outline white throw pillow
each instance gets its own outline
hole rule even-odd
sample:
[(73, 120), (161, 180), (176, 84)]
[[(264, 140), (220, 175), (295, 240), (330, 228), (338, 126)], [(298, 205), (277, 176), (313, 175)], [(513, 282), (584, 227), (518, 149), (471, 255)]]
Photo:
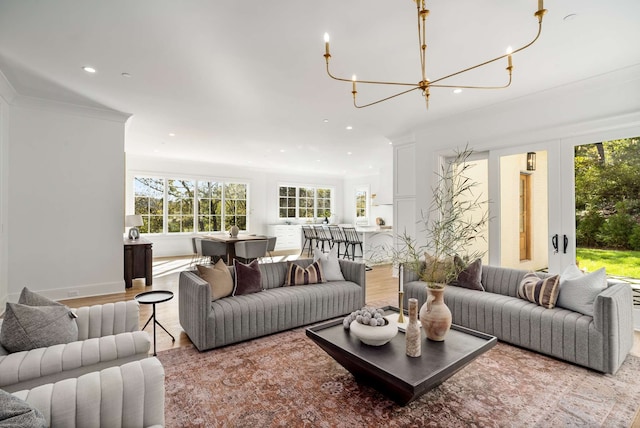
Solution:
[(329, 253), (325, 254), (320, 249), (316, 248), (313, 250), (314, 256), (314, 262), (319, 261), (321, 265), (322, 271), (326, 280), (329, 281), (343, 281), (345, 280), (341, 270), (337, 255), (337, 246), (334, 246)]
[(585, 275), (573, 264), (566, 268), (560, 276), (560, 290), (556, 306), (575, 311), (590, 316), (594, 316), (594, 301), (597, 295), (607, 288), (606, 275), (605, 267), (593, 272)]

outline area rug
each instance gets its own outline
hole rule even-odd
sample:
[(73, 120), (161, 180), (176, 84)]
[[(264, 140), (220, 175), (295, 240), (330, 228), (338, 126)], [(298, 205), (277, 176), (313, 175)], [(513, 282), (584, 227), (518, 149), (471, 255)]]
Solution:
[(191, 347), (173, 349), (157, 353), (166, 371), (166, 427), (476, 427), (535, 427), (585, 426), (590, 427), (629, 427), (640, 404), (640, 358), (629, 356), (615, 376), (605, 375), (515, 347), (499, 343), (442, 384), (406, 406), (399, 406), (374, 389), (357, 383), (352, 375), (306, 337), (302, 328), (202, 353)]

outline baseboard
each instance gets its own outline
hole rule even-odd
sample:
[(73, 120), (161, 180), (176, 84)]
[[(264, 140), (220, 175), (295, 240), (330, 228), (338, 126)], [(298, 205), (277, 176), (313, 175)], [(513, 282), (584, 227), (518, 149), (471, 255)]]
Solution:
[[(83, 285), (54, 289), (38, 289), (29, 287), (29, 289), (50, 299), (55, 300), (62, 300), (85, 297), (88, 297), (125, 292), (125, 284), (123, 280), (112, 282)], [(20, 294), (20, 292), (16, 293), (11, 293), (7, 296), (6, 301), (13, 302), (17, 302)]]

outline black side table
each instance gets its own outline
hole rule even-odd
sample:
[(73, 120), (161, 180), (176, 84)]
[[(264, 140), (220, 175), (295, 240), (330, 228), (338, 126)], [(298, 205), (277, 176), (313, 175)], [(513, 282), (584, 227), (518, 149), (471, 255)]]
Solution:
[(142, 330), (144, 330), (152, 319), (154, 320), (153, 327), (154, 351), (153, 355), (156, 356), (156, 324), (160, 326), (171, 337), (173, 342), (175, 342), (175, 338), (156, 319), (156, 303), (160, 303), (168, 301), (172, 299), (174, 295), (173, 292), (165, 290), (155, 290), (136, 294), (135, 299), (141, 304), (153, 304), (153, 310), (152, 314), (143, 327)]

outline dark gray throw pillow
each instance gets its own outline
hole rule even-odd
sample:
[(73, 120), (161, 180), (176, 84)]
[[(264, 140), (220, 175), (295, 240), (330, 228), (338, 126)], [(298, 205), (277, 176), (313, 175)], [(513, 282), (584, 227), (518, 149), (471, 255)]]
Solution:
[(25, 287), (24, 287), (21, 292), (18, 303), (29, 306), (66, 306), (62, 304), (32, 291)]
[(0, 341), (3, 347), (10, 352), (28, 351), (28, 350), (76, 341), (78, 337), (78, 329), (74, 314), (65, 305), (53, 306), (29, 306), (17, 303), (7, 303), (2, 328), (0, 332)]
[(255, 293), (263, 290), (262, 285), (261, 273), (257, 259), (248, 264), (244, 264), (234, 259), (235, 275), (235, 280), (234, 289), (232, 295), (234, 296)]
[(23, 400), (3, 390), (0, 390), (0, 427), (23, 428), (47, 427), (47, 423), (45, 418), (39, 410), (31, 406)]
[[(461, 287), (480, 291), (484, 291), (484, 288), (481, 282), (482, 270), (482, 263), (481, 259), (476, 259), (475, 261), (467, 265), (458, 275), (457, 280), (453, 281), (451, 285), (453, 285)], [(459, 257), (455, 255), (454, 260), (455, 266), (463, 267), (466, 263)]]

